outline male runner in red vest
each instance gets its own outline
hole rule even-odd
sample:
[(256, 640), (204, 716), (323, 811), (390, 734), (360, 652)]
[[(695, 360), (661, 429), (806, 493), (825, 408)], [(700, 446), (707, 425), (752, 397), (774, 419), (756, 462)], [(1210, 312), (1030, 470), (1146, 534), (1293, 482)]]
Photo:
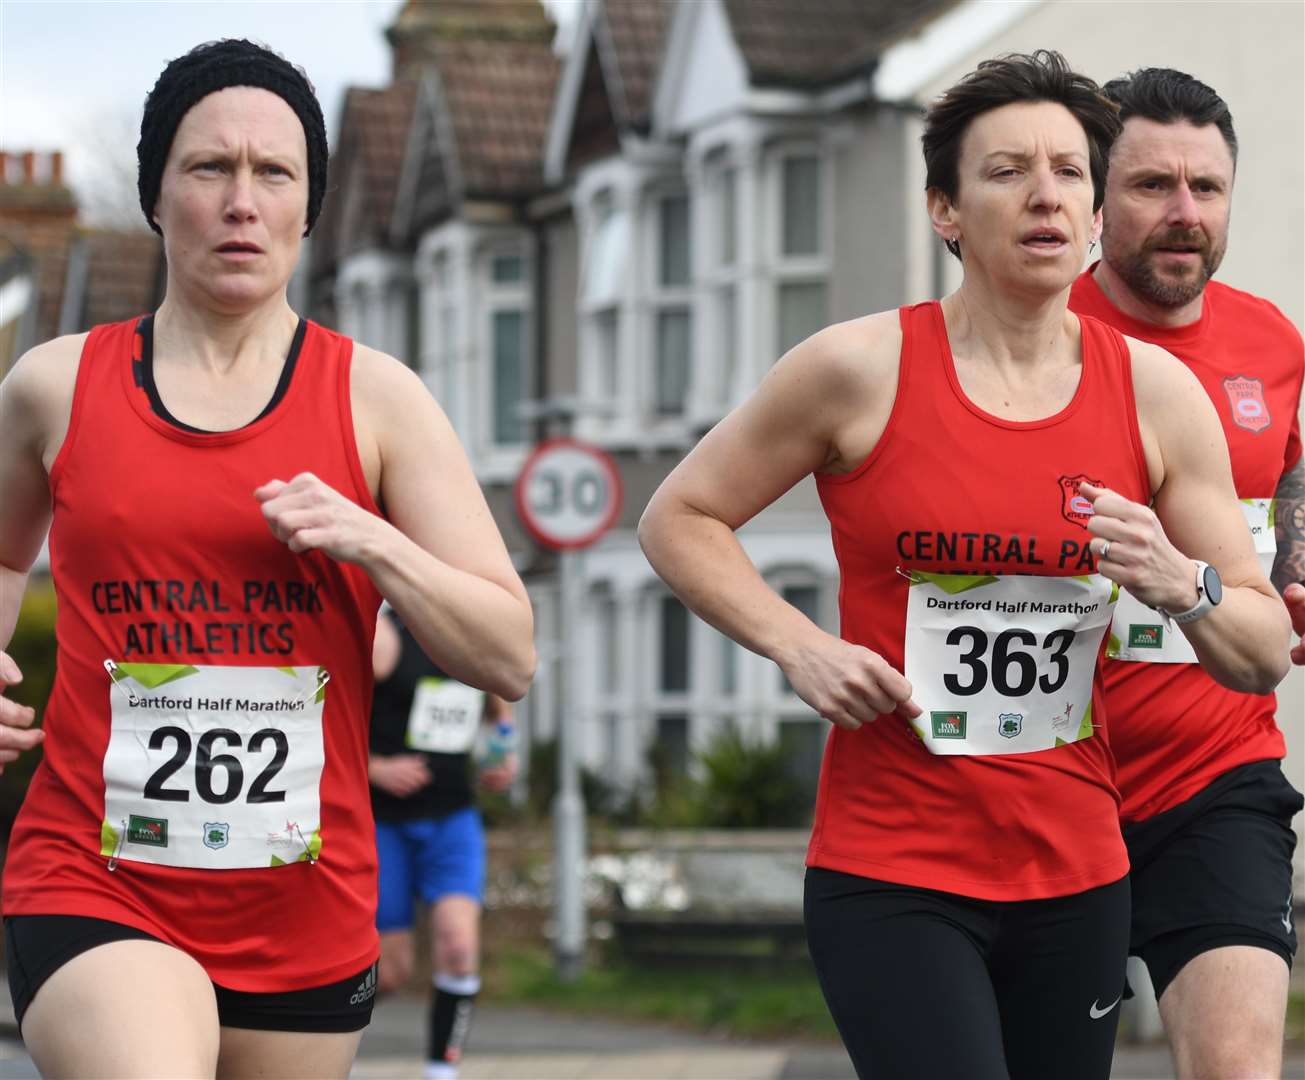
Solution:
[[(1286, 751), (1272, 695), (1247, 695), (1217, 685), (1198, 664), (1179, 628), (1126, 595), (1117, 606), (1105, 670), (1111, 742), (1118, 763), (1123, 827), (1132, 865), (1133, 915), (1130, 947), (1149, 967), (1181, 1077), (1278, 1076), (1280, 1069), (1289, 966), (1297, 944), (1291, 909), (1292, 818), (1303, 804), (1278, 765)], [(1303, 367), (1301, 335), (1269, 301), (1211, 281), (1226, 248), (1237, 145), (1228, 106), (1212, 89), (1188, 75), (1168, 69), (1145, 69), (1107, 84), (1104, 91), (1120, 104), (1124, 130), (1112, 149), (1104, 209), (1102, 259), (1079, 278), (1071, 292), (1071, 308), (1170, 351), (1191, 367), (1214, 402), (1228, 440), (1235, 484), (1264, 568), (1279, 591), (1305, 577), (1305, 479), (1298, 417)]]

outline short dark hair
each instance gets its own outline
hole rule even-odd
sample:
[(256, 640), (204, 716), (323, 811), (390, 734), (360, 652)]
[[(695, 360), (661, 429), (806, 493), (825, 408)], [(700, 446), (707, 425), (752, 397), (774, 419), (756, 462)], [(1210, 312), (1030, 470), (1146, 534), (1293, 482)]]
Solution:
[[(1118, 105), (1104, 96), (1097, 82), (1072, 70), (1062, 54), (1052, 50), (1038, 50), (1030, 54), (1010, 54), (982, 62), (931, 105), (927, 111), (922, 141), (926, 168), (926, 189), (937, 189), (956, 203), (959, 184), (959, 161), (961, 141), (971, 122), (979, 115), (1009, 104), (1046, 101), (1063, 105), (1079, 121), (1087, 136), (1089, 148), (1089, 167), (1094, 190), (1093, 210), (1102, 206), (1110, 146), (1121, 130)], [(960, 258), (959, 243), (948, 241), (947, 249)]]
[(1238, 144), (1231, 114), (1227, 104), (1212, 88), (1189, 74), (1170, 68), (1143, 68), (1107, 82), (1102, 89), (1103, 93), (1119, 106), (1121, 123), (1136, 115), (1163, 124), (1186, 121), (1197, 127), (1213, 124), (1217, 127), (1229, 150), (1235, 167), (1238, 154)]

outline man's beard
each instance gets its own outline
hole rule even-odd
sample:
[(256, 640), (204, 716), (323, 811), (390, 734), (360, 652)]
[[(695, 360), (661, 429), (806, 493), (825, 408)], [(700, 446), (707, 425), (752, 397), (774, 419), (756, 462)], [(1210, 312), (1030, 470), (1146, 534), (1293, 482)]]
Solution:
[[(1202, 230), (1171, 230), (1144, 243), (1142, 247), (1121, 257), (1114, 257), (1108, 229), (1103, 232), (1103, 255), (1113, 270), (1125, 281), (1132, 291), (1156, 306), (1166, 308), (1181, 308), (1199, 297), (1221, 263), (1226, 247), (1226, 240), (1217, 247), (1212, 246), (1210, 239)], [(1201, 260), (1199, 269), (1191, 277), (1179, 277), (1163, 274), (1155, 268), (1154, 256), (1158, 249), (1171, 247), (1190, 248), (1199, 252)]]

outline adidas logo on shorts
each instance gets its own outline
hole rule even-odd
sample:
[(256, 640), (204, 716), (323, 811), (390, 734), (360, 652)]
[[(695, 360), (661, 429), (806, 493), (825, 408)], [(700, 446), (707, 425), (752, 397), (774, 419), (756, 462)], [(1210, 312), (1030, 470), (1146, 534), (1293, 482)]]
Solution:
[(376, 995), (377, 965), (373, 964), (364, 979), (359, 985), (355, 993), (350, 997), (349, 1002), (355, 1005), (365, 1003)]

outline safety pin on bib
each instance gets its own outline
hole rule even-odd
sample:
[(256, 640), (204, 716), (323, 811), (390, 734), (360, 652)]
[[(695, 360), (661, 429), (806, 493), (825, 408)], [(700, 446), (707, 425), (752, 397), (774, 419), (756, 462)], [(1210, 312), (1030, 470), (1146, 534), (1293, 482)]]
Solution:
[(113, 853), (109, 859), (107, 865), (107, 870), (111, 872), (115, 871), (118, 865), (120, 854), (124, 844), (126, 835), (128, 828), (128, 823), (126, 819), (122, 819), (121, 824), (122, 828), (119, 834)]
[(316, 699), (318, 695), (322, 692), (331, 679), (330, 673), (324, 668), (319, 667), (316, 678), (316, 685), (308, 692), (299, 699), (306, 702)]
[(905, 570), (899, 565), (893, 567), (897, 574), (907, 580), (912, 584), (920, 584), (926, 580), (919, 576), (913, 571)]
[(110, 659), (103, 660), (103, 665), (111, 681), (111, 685), (126, 695), (126, 699), (129, 706), (134, 707), (138, 706), (141, 702), (132, 689), (119, 681), (118, 668), (117, 663)]
[(315, 866), (317, 859), (312, 853), (310, 844), (306, 839), (298, 823), (293, 823), (294, 829), (304, 847), (304, 853), (310, 865)]

